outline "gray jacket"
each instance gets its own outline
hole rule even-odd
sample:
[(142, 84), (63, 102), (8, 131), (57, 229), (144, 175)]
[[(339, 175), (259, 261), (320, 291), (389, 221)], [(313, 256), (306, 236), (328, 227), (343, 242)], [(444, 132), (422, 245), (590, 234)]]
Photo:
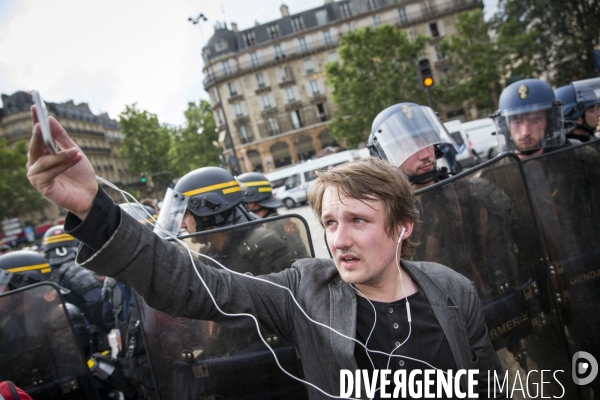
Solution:
[[(195, 273), (189, 256), (145, 228), (125, 213), (121, 213), (121, 224), (111, 239), (96, 253), (82, 245), (77, 260), (80, 265), (104, 275), (112, 276), (121, 282), (134, 288), (150, 306), (172, 316), (215, 321), (232, 328), (252, 326), (253, 322), (249, 317), (227, 318), (218, 312)], [(277, 333), (294, 342), (302, 358), (306, 379), (330, 394), (339, 395), (341, 369), (357, 370), (353, 342), (307, 320), (292, 301), (289, 292), (266, 283), (205, 266), (196, 262), (199, 271), (222, 310), (228, 313), (251, 313), (258, 318), (263, 332)], [(487, 398), (487, 370), (499, 370), (499, 364), (489, 338), (476, 289), (468, 279), (446, 267), (435, 263), (402, 261), (402, 264), (426, 296), (447, 338), (458, 369), (480, 369), (479, 384), (480, 398)], [(356, 337), (356, 297), (352, 287), (341, 279), (332, 259), (303, 259), (281, 272), (261, 277), (289, 288), (301, 306), (311, 318), (331, 327), (347, 336)], [(313, 389), (309, 389), (311, 399), (328, 398)], [(467, 387), (465, 378), (461, 387)]]

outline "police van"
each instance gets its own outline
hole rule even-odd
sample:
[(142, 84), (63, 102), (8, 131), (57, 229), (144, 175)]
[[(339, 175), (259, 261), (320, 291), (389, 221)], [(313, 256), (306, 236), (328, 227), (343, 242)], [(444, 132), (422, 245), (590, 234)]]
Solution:
[[(455, 120), (444, 123), (446, 128), (459, 147), (459, 152), (456, 159), (462, 167), (472, 167), (475, 163), (475, 158), (484, 159), (492, 158), (498, 154), (498, 146), (495, 126), (492, 120), (487, 118), (466, 122), (462, 122), (459, 120)], [(472, 148), (472, 153), (469, 149), (469, 141), (471, 142)]]
[(357, 150), (349, 150), (310, 160), (294, 166), (281, 169), (265, 174), (267, 178), (271, 183), (273, 187), (273, 195), (282, 201), (287, 208), (292, 208), (307, 201), (307, 192), (309, 184), (316, 178), (315, 171), (319, 169), (325, 169), (350, 161), (362, 158), (362, 154)]

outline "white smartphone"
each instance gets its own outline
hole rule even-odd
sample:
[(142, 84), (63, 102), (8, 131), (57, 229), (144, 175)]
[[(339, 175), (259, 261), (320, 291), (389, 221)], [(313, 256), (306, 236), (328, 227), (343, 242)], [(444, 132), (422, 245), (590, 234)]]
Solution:
[(50, 152), (52, 154), (56, 154), (58, 150), (54, 141), (51, 134), (48, 119), (48, 112), (46, 106), (39, 93), (39, 92), (34, 90), (32, 93), (33, 100), (36, 107), (36, 111), (38, 120), (40, 124), (42, 135), (43, 141), (46, 147)]

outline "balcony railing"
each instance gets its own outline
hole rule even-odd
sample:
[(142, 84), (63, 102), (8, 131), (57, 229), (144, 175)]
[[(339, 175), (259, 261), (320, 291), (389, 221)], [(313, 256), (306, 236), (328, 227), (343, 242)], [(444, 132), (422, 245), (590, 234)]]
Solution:
[[(268, 66), (316, 53), (338, 45), (340, 39), (337, 35), (317, 40), (311, 40), (301, 44), (297, 41), (297, 37), (291, 36), (282, 47), (284, 54), (272, 54), (267, 57), (262, 57), (258, 59), (250, 59), (246, 57), (247, 52), (237, 58), (236, 67), (207, 73), (207, 77), (203, 81), (204, 87), (220, 82), (229, 78)], [(442, 16), (482, 6), (482, 0), (449, 0), (443, 3), (436, 3), (434, 7), (422, 8), (412, 13), (400, 12), (402, 8), (402, 2), (391, 7), (378, 9), (381, 25), (386, 24), (394, 24), (399, 27), (405, 27), (427, 21), (432, 21)], [(272, 50), (268, 41), (255, 48)], [(362, 18), (369, 18), (369, 14), (352, 16), (352, 20), (356, 21)], [(214, 62), (213, 67), (219, 65), (218, 61)]]

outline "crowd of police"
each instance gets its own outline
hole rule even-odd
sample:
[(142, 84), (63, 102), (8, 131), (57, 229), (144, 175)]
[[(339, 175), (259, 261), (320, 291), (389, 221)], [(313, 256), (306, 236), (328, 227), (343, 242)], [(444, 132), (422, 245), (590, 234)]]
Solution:
[[(496, 125), (500, 155), (474, 168), (454, 176), (436, 164), (444, 146), (456, 146), (433, 109), (412, 103), (395, 104), (382, 111), (374, 120), (368, 142), (371, 155), (388, 160), (405, 172), (416, 191), (421, 220), (414, 234), (420, 243), (414, 259), (439, 262), (453, 267), (474, 282), (481, 297), (492, 342), (505, 371), (571, 370), (571, 355), (583, 350), (600, 359), (600, 339), (595, 330), (600, 324), (600, 318), (593, 308), (600, 294), (600, 271), (593, 265), (599, 251), (600, 237), (596, 226), (600, 220), (600, 145), (596, 135), (600, 114), (600, 78), (574, 82), (555, 91), (545, 82), (531, 78), (508, 85), (499, 98), (499, 109), (491, 117)], [(78, 242), (60, 226), (49, 228), (43, 239), (44, 257), (32, 251), (14, 251), (0, 256), (0, 380), (11, 380), (37, 398), (115, 398), (120, 391), (126, 399), (198, 398), (306, 398), (305, 388), (283, 374), (255, 330), (229, 329), (212, 322), (174, 318), (149, 308), (134, 291), (110, 278), (99, 276), (75, 264)], [(252, 172), (235, 177), (222, 168), (204, 167), (186, 174), (166, 193), (155, 232), (166, 238), (178, 236), (206, 262), (207, 256), (214, 267), (257, 275), (280, 271), (299, 259), (314, 256), (307, 225), (299, 216), (278, 216), (277, 209), (282, 206), (265, 175)], [(281, 341), (276, 332), (262, 332), (287, 371), (301, 378), (302, 364), (292, 344)], [(600, 393), (599, 383), (577, 386), (565, 380), (562, 386), (549, 389), (554, 395), (563, 390), (572, 398), (592, 399)], [(158, 209), (142, 205), (124, 204), (120, 207), (150, 229)], [(107, 333), (118, 330), (118, 353), (111, 354)]]

